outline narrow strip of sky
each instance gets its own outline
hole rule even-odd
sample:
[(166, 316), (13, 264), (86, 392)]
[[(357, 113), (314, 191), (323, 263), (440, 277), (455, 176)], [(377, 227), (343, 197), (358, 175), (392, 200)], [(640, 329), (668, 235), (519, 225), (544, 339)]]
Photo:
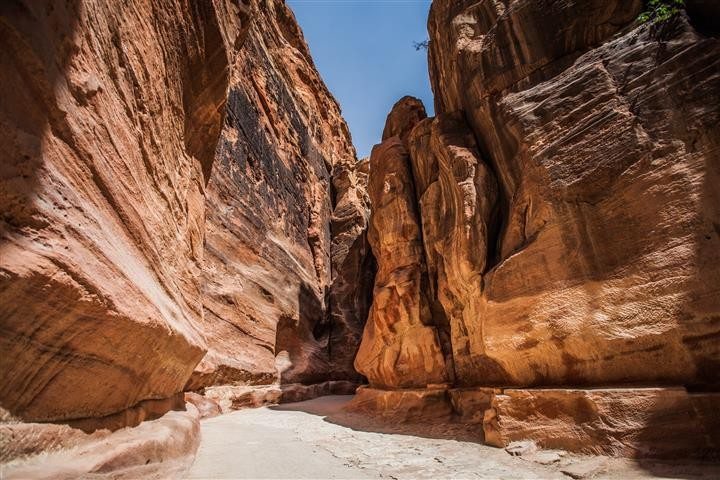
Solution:
[(416, 51), (413, 44), (427, 39), (427, 17), (431, 0), (287, 0), (304, 33), (316, 66), (328, 87), (340, 104), (360, 158), (368, 155), (373, 145), (380, 142), (385, 119), (393, 104), (405, 94), (420, 98), (425, 104), (428, 114), (432, 114), (432, 95), (429, 83), (426, 50)]

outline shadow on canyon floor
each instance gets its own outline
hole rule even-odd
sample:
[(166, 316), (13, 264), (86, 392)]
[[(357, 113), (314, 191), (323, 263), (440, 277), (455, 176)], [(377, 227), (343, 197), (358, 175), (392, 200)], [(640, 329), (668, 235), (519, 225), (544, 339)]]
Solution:
[[(355, 431), (412, 436), (430, 439), (449, 440), (474, 443), (492, 448), (484, 443), (484, 435), (481, 424), (462, 424), (455, 422), (452, 418), (445, 421), (429, 421), (405, 423), (402, 419), (389, 416), (373, 416), (366, 414), (348, 412), (344, 409), (353, 396), (345, 395), (337, 395), (317, 398), (311, 401), (284, 404), (268, 407), (276, 411), (297, 411), (321, 417), (326, 422), (345, 427)], [(571, 464), (590, 463), (600, 465), (600, 469), (607, 469), (602, 478), (628, 478), (643, 472), (658, 478), (697, 479), (715, 478), (720, 472), (720, 464), (715, 462), (703, 462), (684, 458), (673, 460), (646, 458), (640, 459), (601, 457), (569, 454), (563, 461), (563, 465), (557, 465), (558, 470)], [(669, 438), (671, 442), (684, 440)]]
[(388, 415), (374, 417), (367, 414), (346, 411), (345, 407), (353, 397), (349, 395), (337, 395), (318, 398), (311, 402), (291, 403), (268, 407), (272, 410), (281, 411), (299, 411), (322, 417), (326, 422), (338, 425), (358, 431), (415, 436), (424, 438), (452, 440), (481, 443), (485, 440), (482, 425), (464, 425), (447, 421), (423, 421), (407, 422), (400, 418), (395, 418)]

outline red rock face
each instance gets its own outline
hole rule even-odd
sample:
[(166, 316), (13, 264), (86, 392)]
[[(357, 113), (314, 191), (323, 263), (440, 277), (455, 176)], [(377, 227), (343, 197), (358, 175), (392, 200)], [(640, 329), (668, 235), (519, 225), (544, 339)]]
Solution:
[[(433, 45), (430, 58), (439, 113), (462, 109), (499, 179), (501, 194), (501, 225), (494, 254), (486, 266), (480, 312), (470, 324), (482, 324), (484, 346), (470, 346), (470, 357), (490, 356), (500, 368), (492, 376), (481, 370), (465, 375), (464, 382), (524, 385), (601, 385), (631, 382), (655, 382), (717, 386), (720, 353), (713, 339), (718, 331), (715, 319), (720, 308), (720, 261), (716, 228), (720, 213), (717, 194), (709, 186), (718, 178), (715, 125), (720, 112), (714, 99), (720, 94), (718, 70), (704, 68), (720, 61), (718, 40), (704, 37), (682, 20), (666, 41), (654, 39), (648, 27), (633, 29), (629, 23), (638, 11), (634, 2), (593, 2), (582, 8), (558, 3), (553, 11), (540, 11), (534, 2), (520, 2), (488, 12), (487, 5), (452, 9), (449, 3), (435, 2), (429, 23)], [(508, 48), (510, 25), (521, 25), (522, 36), (512, 44), (529, 45), (518, 55)], [(611, 37), (624, 24), (627, 29)]]
[(0, 108), (2, 148), (0, 163), (0, 330), (0, 404), (16, 415), (29, 420), (54, 420), (109, 415), (146, 399), (165, 398), (180, 390), (204, 352), (204, 342), (198, 325), (202, 316), (200, 274), (203, 251), (204, 193), (221, 124), (232, 61), (248, 21), (243, 3), (227, 2), (113, 2), (80, 0), (68, 2), (4, 2), (0, 10), (0, 86), (4, 93)]
[(366, 270), (373, 275), (364, 233), (368, 208), (364, 186), (355, 169), (356, 158), (348, 130), (338, 106), (317, 73), (304, 40), (291, 11), (282, 1), (259, 1), (252, 9), (253, 24), (237, 61), (229, 92), (227, 115), (208, 187), (204, 280), (204, 318), (201, 329), (208, 343), (208, 353), (198, 367), (186, 388), (226, 384), (315, 383), (327, 380), (360, 379), (351, 366), (369, 306), (362, 278)]
[[(400, 101), (389, 116), (385, 131), (403, 135), (409, 154), (389, 152), (388, 139), (376, 149), (390, 159), (405, 158), (413, 168), (401, 174), (371, 168), (371, 242), (379, 267), (373, 306), (360, 351), (355, 364), (377, 388), (423, 387), (435, 361), (393, 364), (394, 358), (379, 354), (401, 344), (406, 351), (442, 352), (450, 381), (459, 387), (518, 387), (650, 385), (679, 385), (677, 399), (662, 389), (655, 393), (658, 415), (682, 415), (690, 401), (682, 386), (718, 389), (720, 294), (720, 201), (716, 187), (720, 173), (717, 127), (720, 116), (720, 44), (703, 23), (682, 15), (662, 27), (634, 24), (642, 2), (434, 1), (430, 12), (430, 67), (437, 117), (418, 122), (407, 98)], [(568, 393), (561, 402), (545, 390), (497, 391), (494, 414), (485, 417), (485, 433), (501, 444), (527, 436), (575, 450), (611, 451), (625, 455), (672, 454), (658, 429), (635, 442), (632, 429), (652, 422), (651, 418), (617, 416), (618, 432), (594, 439), (567, 436), (574, 423), (589, 428), (575, 404), (576, 397), (591, 398), (595, 414), (610, 422), (615, 408), (635, 408), (612, 393)], [(394, 298), (384, 292), (384, 265), (393, 265), (406, 255), (413, 260), (402, 270), (406, 286), (427, 281), (423, 326), (438, 331), (436, 343), (393, 325), (406, 317), (396, 312), (424, 302), (415, 288), (393, 289)], [(534, 409), (559, 402), (558, 422)], [(382, 309), (387, 332), (377, 334), (377, 308)], [(409, 235), (415, 243), (401, 250), (388, 248)], [(700, 448), (705, 447), (700, 421), (694, 425)], [(707, 5), (697, 1), (688, 11), (706, 11)], [(393, 218), (375, 228), (372, 218)], [(404, 205), (386, 214), (385, 205)], [(401, 371), (402, 382), (388, 381)], [(702, 405), (717, 402), (712, 395)]]
[[(0, 86), (3, 90), (0, 172), (0, 408), (8, 453), (2, 461), (104, 438), (79, 432), (135, 426), (146, 433), (152, 426), (142, 422), (185, 407), (182, 390), (229, 384), (212, 392), (225, 408), (351, 392), (361, 378), (352, 365), (369, 306), (374, 266), (366, 235), (368, 214), (367, 163), (358, 165), (347, 127), (337, 105), (319, 77), (293, 15), (281, 0), (111, 2), (79, 0), (72, 2), (5, 2), (0, 8)], [(149, 447), (157, 450), (151, 461), (177, 460), (180, 472), (198, 445), (197, 415), (172, 412), (162, 417), (156, 425), (185, 421), (176, 440), (156, 437)], [(72, 476), (89, 469), (136, 468), (125, 449), (95, 459), (94, 445)], [(191, 394), (185, 399), (209, 415), (219, 412), (220, 406)], [(36, 424), (31, 421), (62, 421), (75, 428)], [(37, 472), (32, 460), (18, 472)], [(109, 443), (126, 437), (112, 434)], [(253, 391), (254, 384), (273, 384)]]
[(373, 149), (370, 161), (369, 193), (372, 207), (368, 237), (378, 264), (372, 303), (362, 342), (355, 361), (356, 369), (366, 376), (372, 386), (396, 388), (422, 387), (447, 381), (447, 370), (425, 292), (422, 288), (424, 274), (423, 251), (409, 156), (399, 137), (390, 138)]

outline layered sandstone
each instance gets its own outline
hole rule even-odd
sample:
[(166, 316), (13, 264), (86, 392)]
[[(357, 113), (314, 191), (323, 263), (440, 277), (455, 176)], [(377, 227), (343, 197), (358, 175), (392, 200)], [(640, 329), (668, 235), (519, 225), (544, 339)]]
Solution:
[(503, 447), (514, 441), (534, 441), (544, 448), (614, 456), (644, 457), (715, 458), (720, 450), (720, 414), (717, 409), (720, 399), (720, 393), (688, 393), (684, 388), (629, 388), (584, 390), (570, 389), (524, 390), (508, 389), (493, 395), (491, 404), (485, 413), (485, 442), (491, 445)]
[(231, 67), (248, 23), (247, 6), (231, 0), (176, 2), (79, 0), (70, 2), (4, 2), (0, 10), (0, 88), (4, 93), (0, 108), (2, 151), (0, 158), (0, 405), (25, 420), (58, 420), (102, 416), (118, 412), (143, 400), (169, 397), (181, 390), (204, 351), (204, 341), (198, 327), (202, 317), (201, 278), (205, 192), (221, 127)]
[(472, 362), (492, 360), (492, 368), (473, 368), (459, 374), (463, 383), (536, 386), (559, 385), (603, 385), (633, 382), (717, 386), (720, 351), (717, 346), (720, 287), (719, 231), (720, 205), (714, 186), (718, 179), (717, 135), (720, 49), (717, 39), (702, 36), (683, 17), (663, 30), (632, 24), (641, 7), (640, 2), (552, 2), (548, 7), (532, 1), (513, 2), (435, 2), (428, 22), (432, 40), (430, 62), (438, 114), (462, 111), (500, 185), (500, 226), (484, 267), (482, 289), (471, 296), (478, 302), (478, 314), (463, 322), (465, 330), (482, 330), (482, 341), (469, 344), (465, 358)]
[[(472, 424), (484, 423), (485, 434), (497, 445), (528, 437), (552, 447), (552, 438), (564, 438), (561, 448), (632, 455), (686, 455), (663, 442), (699, 397), (687, 394), (683, 387), (718, 389), (720, 293), (720, 198), (714, 186), (720, 179), (718, 123), (720, 117), (720, 44), (712, 31), (684, 14), (661, 26), (635, 23), (642, 2), (599, 1), (540, 2), (522, 1), (434, 1), (430, 13), (430, 68), (437, 117), (418, 121), (406, 97), (398, 102), (389, 116), (382, 143), (373, 154), (370, 182), (372, 205), (370, 239), (379, 267), (373, 306), (356, 364), (376, 389), (422, 388), (444, 359), (444, 379), (461, 388), (450, 398), (458, 416)], [(707, 393), (695, 413), (699, 416), (682, 427), (689, 449), (717, 451), (718, 445), (702, 427), (717, 406), (717, 397)], [(670, 390), (573, 390), (554, 392), (546, 387), (611, 387), (678, 385)], [(405, 325), (420, 325), (434, 334), (422, 337)], [(403, 361), (397, 351), (418, 352)], [(689, 10), (706, 8), (702, 2), (691, 3)], [(538, 389), (500, 391), (508, 386)]]
[[(0, 162), (0, 330), (0, 405), (3, 409), (2, 443), (22, 458), (43, 451), (50, 456), (44, 467), (35, 456), (11, 467), (20, 476), (102, 474), (121, 469), (116, 475), (153, 475), (152, 466), (136, 468), (135, 461), (176, 463), (178, 474), (197, 447), (197, 418), (173, 432), (187, 400), (208, 416), (229, 408), (302, 399), (332, 393), (351, 393), (361, 378), (352, 365), (369, 307), (375, 265), (366, 236), (368, 217), (367, 162), (358, 163), (341, 111), (318, 75), (292, 11), (280, 0), (228, 0), (169, 2), (112, 2), (82, 0), (44, 4), (17, 2), (0, 6), (0, 85), (5, 93), (0, 111), (6, 148)], [(208, 387), (208, 399), (181, 391)], [(113, 447), (101, 453), (96, 440)], [(68, 425), (36, 424), (31, 421), (63, 422)]]
[(368, 204), (349, 133), (338, 106), (320, 78), (294, 16), (283, 1), (263, 0), (254, 3), (251, 14), (254, 20), (231, 79), (226, 118), (208, 187), (202, 332), (209, 350), (188, 384), (189, 389), (228, 384), (314, 383), (337, 379), (360, 379), (351, 366), (368, 309), (366, 272), (372, 272), (365, 235)]
[(189, 402), (182, 411), (172, 411), (155, 420), (145, 422), (134, 428), (127, 428), (112, 432), (103, 429), (91, 434), (62, 425), (32, 423), (8, 424), (0, 425), (1, 469), (4, 479), (67, 479), (88, 478), (99, 479), (180, 478), (191, 465), (200, 442), (200, 412)]

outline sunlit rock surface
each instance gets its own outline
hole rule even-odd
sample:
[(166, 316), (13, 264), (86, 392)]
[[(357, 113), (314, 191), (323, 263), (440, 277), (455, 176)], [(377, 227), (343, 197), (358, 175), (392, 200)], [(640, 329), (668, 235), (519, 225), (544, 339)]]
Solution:
[[(668, 431), (691, 410), (699, 417), (683, 426), (689, 450), (717, 452), (717, 443), (703, 428), (718, 405), (716, 396), (707, 393), (698, 408), (688, 406), (699, 398), (683, 389), (717, 390), (720, 359), (720, 195), (715, 187), (720, 179), (718, 122), (720, 118), (720, 50), (717, 35), (696, 12), (709, 9), (700, 1), (665, 25), (638, 25), (641, 2), (572, 1), (540, 2), (524, 1), (434, 1), (429, 15), (429, 60), (437, 117), (414, 121), (408, 98), (401, 99), (388, 117), (385, 131), (405, 138), (394, 142), (395, 157), (413, 166), (408, 174), (371, 170), (371, 242), (379, 267), (373, 306), (356, 364), (376, 389), (416, 388), (428, 383), (428, 372), (438, 371), (436, 358), (443, 355), (447, 381), (462, 389), (485, 388), (498, 390), (469, 408), (456, 394), (451, 400), (459, 417), (482, 423), (490, 442), (499, 446), (527, 437), (577, 451), (601, 451), (627, 455), (686, 455), (669, 444)], [(373, 243), (373, 218), (385, 218), (379, 239), (411, 238), (413, 247), (403, 286), (421, 283), (425, 287), (383, 290), (383, 265), (396, 265), (401, 257), (389, 241)], [(630, 398), (647, 398), (647, 392), (631, 386), (678, 386), (654, 389), (642, 416)], [(408, 317), (438, 333), (430, 340), (405, 327)], [(614, 390), (546, 390), (550, 387), (597, 388), (630, 385), (626, 394)], [(415, 352), (413, 362), (395, 361), (392, 350)], [(610, 431), (590, 433), (595, 422), (610, 422)], [(387, 157), (392, 139), (375, 148)], [(384, 214), (385, 204), (404, 206)], [(555, 405), (557, 412), (543, 413), (544, 405)], [(384, 314), (378, 330), (377, 306)]]
[(204, 353), (205, 342), (199, 327), (202, 316), (201, 275), (204, 231), (205, 191), (219, 135), (232, 63), (247, 27), (248, 13), (242, 2), (184, 2), (171, 8), (159, 1), (108, 2), (99, 0), (63, 2), (3, 2), (0, 11), (0, 87), (4, 93), (0, 108), (2, 145), (0, 159), (0, 405), (22, 419), (36, 421), (97, 417), (115, 413), (146, 399), (166, 398), (180, 391)]
[(447, 382), (447, 371), (436, 328), (432, 324), (432, 316), (423, 283), (425, 265), (409, 155), (399, 137), (394, 136), (373, 148), (370, 163), (369, 193), (372, 206), (368, 238), (378, 265), (373, 294), (373, 302), (355, 363), (357, 370), (367, 377), (372, 386), (402, 388), (423, 386)]
[(519, 2), (435, 2), (428, 22), (432, 39), (430, 61), (438, 114), (461, 110), (500, 184), (499, 226), (483, 270), (482, 290), (477, 290), (478, 313), (463, 323), (466, 330), (482, 331), (481, 340), (468, 342), (466, 360), (475, 363), (491, 360), (492, 367), (458, 371), (462, 383), (538, 386), (553, 385), (602, 385), (633, 382), (718, 386), (720, 353), (717, 342), (720, 305), (720, 203), (718, 196), (718, 132), (720, 80), (718, 39), (701, 35), (682, 17), (661, 31), (633, 24), (640, 2), (553, 2), (549, 7), (525, 0)]

